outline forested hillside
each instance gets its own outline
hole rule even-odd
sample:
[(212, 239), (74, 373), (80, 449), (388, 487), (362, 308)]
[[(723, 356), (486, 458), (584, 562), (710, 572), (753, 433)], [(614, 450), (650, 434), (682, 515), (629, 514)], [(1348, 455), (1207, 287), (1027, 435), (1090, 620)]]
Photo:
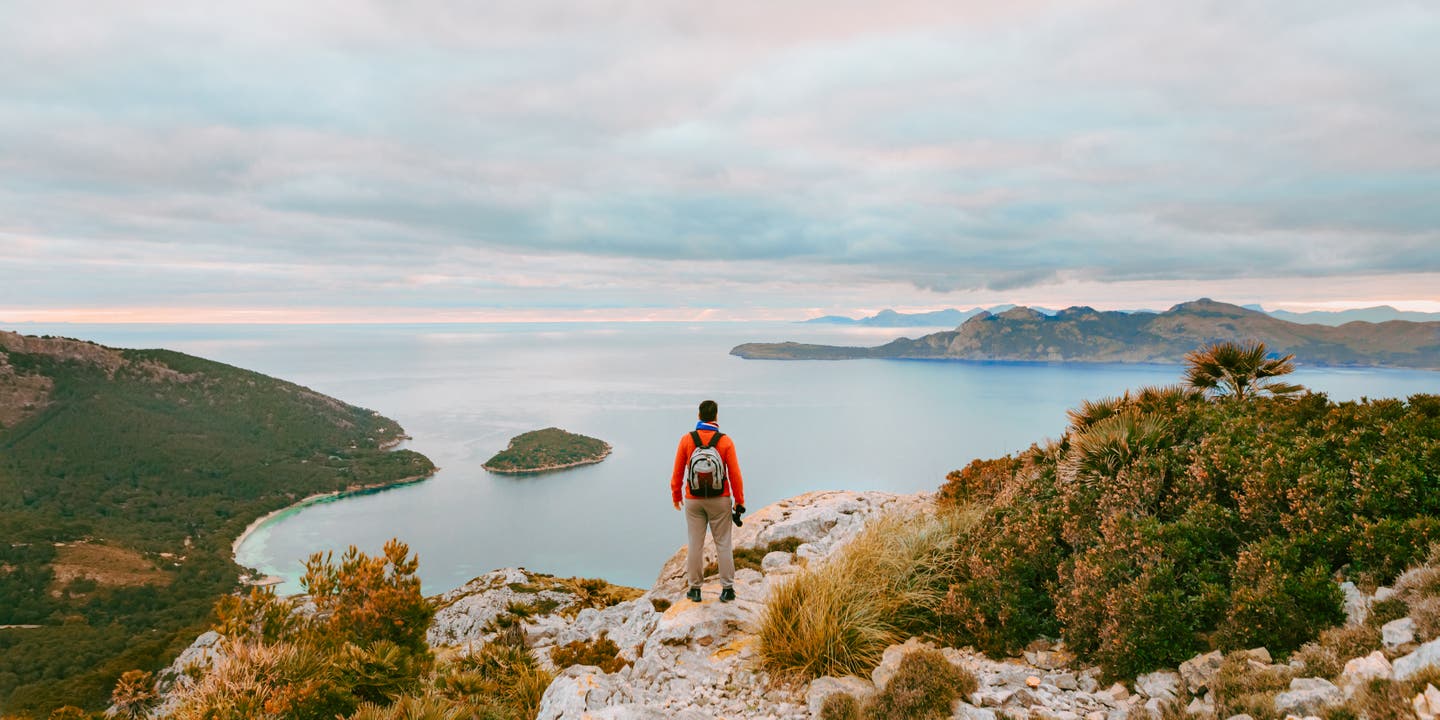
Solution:
[(103, 707), (118, 675), (126, 669), (160, 667), (203, 626), (216, 597), (235, 588), (240, 570), (230, 559), (230, 543), (253, 519), (312, 494), (390, 483), (431, 473), (431, 461), (412, 451), (386, 451), (404, 433), (396, 422), (288, 382), (179, 353), (159, 350), (118, 350), (80, 341), (0, 332), (0, 617), (0, 625), (39, 625), (35, 628), (0, 629), (0, 709), (40, 711), (79, 700), (92, 707)]

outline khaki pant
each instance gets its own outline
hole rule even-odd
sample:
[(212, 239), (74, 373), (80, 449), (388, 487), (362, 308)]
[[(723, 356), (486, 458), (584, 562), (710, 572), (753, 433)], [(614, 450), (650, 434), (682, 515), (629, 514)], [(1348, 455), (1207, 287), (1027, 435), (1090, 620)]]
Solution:
[(735, 571), (732, 550), (731, 532), (732, 528), (732, 497), (717, 497), (701, 499), (688, 499), (684, 502), (688, 533), (688, 545), (686, 566), (689, 588), (701, 588), (704, 555), (703, 548), (707, 525), (716, 546), (720, 579), (723, 587), (728, 588), (733, 587)]

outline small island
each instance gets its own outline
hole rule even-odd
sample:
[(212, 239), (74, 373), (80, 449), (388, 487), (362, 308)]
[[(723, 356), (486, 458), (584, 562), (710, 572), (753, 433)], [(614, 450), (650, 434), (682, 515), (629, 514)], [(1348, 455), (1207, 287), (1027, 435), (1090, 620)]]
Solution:
[(501, 474), (526, 474), (547, 472), (596, 463), (605, 459), (610, 453), (612, 448), (609, 444), (595, 438), (568, 432), (559, 428), (552, 427), (523, 433), (511, 439), (507, 448), (490, 458), (483, 466), (489, 472)]

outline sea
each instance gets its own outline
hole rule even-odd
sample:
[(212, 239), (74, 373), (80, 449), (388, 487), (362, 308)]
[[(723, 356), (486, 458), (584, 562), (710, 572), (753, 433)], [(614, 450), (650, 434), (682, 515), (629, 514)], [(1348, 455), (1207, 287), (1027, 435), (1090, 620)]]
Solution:
[[(677, 440), (693, 427), (700, 400), (718, 401), (720, 426), (736, 443), (749, 509), (813, 490), (877, 490), (902, 493), (935, 490), (949, 473), (973, 460), (1011, 454), (1064, 432), (1067, 409), (1088, 398), (1117, 395), (1129, 388), (1177, 383), (1183, 369), (1170, 365), (874, 360), (784, 362), (743, 360), (728, 353), (738, 343), (781, 341), (872, 345), (943, 328), (859, 328), (788, 323), (588, 323), (423, 324), (425, 325), (9, 325), (19, 333), (67, 335), (117, 347), (173, 349), (283, 378), (393, 418), (413, 437), (404, 445), (431, 458), (440, 470), (424, 482), (305, 505), (276, 514), (251, 532), (236, 550), (239, 564), (282, 579), (281, 592), (298, 592), (303, 560), (316, 551), (342, 552), (350, 545), (375, 554), (389, 538), (401, 538), (418, 555), (424, 592), (441, 593), (496, 568), (517, 566), (560, 576), (599, 577), (626, 585), (650, 587), (665, 561), (685, 542), (684, 520), (670, 505), (669, 481)], [(615, 450), (599, 464), (531, 477), (488, 474), (481, 465), (518, 433), (553, 426), (603, 439)], [(1338, 400), (1440, 393), (1440, 372), (1302, 367), (1293, 380)]]

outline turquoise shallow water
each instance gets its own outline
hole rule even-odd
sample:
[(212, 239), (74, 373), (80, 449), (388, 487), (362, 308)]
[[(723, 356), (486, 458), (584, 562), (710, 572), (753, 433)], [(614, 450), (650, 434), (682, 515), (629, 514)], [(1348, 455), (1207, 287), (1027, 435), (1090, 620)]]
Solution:
[[(168, 347), (282, 377), (397, 419), (413, 437), (408, 446), (431, 457), (441, 469), (433, 478), (413, 485), (316, 504), (283, 513), (254, 532), (238, 550), (240, 563), (289, 579), (283, 590), (294, 591), (301, 561), (313, 551), (340, 550), (351, 544), (375, 553), (388, 537), (401, 537), (419, 554), (426, 593), (442, 592), (496, 567), (517, 565), (561, 575), (596, 576), (648, 587), (664, 560), (684, 541), (683, 519), (669, 505), (668, 478), (676, 440), (693, 426), (696, 403), (708, 396), (720, 402), (722, 427), (737, 443), (750, 508), (816, 489), (916, 491), (936, 488), (946, 473), (972, 459), (1010, 453), (1063, 431), (1066, 410), (1082, 399), (1117, 394), (1127, 388), (1178, 381), (1177, 366), (883, 361), (803, 362), (744, 361), (727, 354), (739, 342), (786, 340), (870, 345), (926, 329), (852, 330), (785, 324), (548, 324), (384, 326), (17, 326), (20, 332), (61, 334), (124, 347)], [(496, 476), (479, 467), (516, 433), (552, 425), (605, 439), (615, 450), (604, 463), (542, 476)], [(1296, 381), (1340, 399), (1440, 392), (1440, 372), (1306, 368), (1296, 374)]]

